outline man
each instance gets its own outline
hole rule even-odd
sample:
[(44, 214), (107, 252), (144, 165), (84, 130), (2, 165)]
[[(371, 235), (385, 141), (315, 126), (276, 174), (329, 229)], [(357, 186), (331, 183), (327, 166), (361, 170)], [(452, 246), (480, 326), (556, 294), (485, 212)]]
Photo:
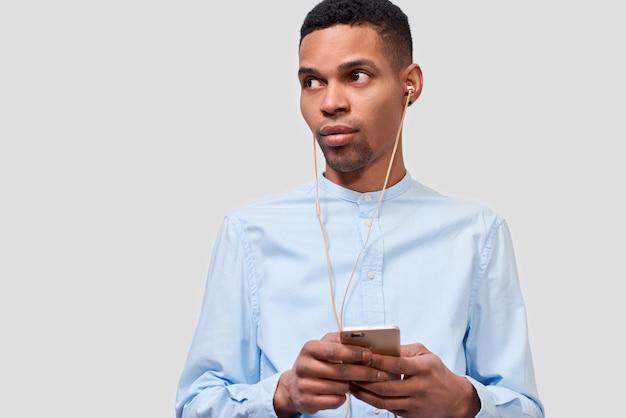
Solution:
[[(388, 0), (324, 0), (308, 13), (301, 29), (298, 76), (301, 86), (301, 112), (325, 157), (325, 170), (315, 185), (236, 209), (225, 217), (214, 247), (201, 314), (177, 392), (177, 417), (345, 417), (390, 416), (415, 417), (543, 417), (543, 407), (537, 394), (523, 302), (509, 232), (502, 217), (482, 205), (445, 197), (411, 179), (402, 159), (401, 127), (408, 105), (419, 97), (423, 85), (420, 67), (412, 61), (412, 42), (407, 16)], [(400, 357), (372, 353), (369, 349), (340, 343), (338, 331), (345, 326), (369, 326), (394, 323), (400, 327), (403, 343)]]

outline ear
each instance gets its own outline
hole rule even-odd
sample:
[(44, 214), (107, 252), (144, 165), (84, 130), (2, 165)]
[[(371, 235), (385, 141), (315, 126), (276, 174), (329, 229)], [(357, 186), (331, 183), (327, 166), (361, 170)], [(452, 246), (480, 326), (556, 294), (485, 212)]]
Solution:
[(406, 67), (403, 71), (403, 78), (405, 81), (404, 85), (413, 87), (412, 93), (410, 95), (410, 100), (409, 104), (411, 104), (417, 100), (421, 94), (423, 86), (423, 78), (421, 69), (418, 64), (414, 63)]

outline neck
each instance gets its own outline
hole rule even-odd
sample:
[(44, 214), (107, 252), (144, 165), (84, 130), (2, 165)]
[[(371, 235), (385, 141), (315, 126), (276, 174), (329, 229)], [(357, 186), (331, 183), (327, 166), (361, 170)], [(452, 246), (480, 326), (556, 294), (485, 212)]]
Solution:
[[(327, 179), (341, 186), (360, 193), (382, 191), (384, 184), (384, 176), (372, 176), (368, 174), (355, 172), (347, 173), (339, 173), (332, 171), (327, 171), (323, 174)], [(400, 170), (399, 168), (391, 171), (386, 188), (388, 188), (396, 184), (402, 180), (406, 174), (404, 167)]]
[(401, 157), (397, 155), (390, 171), (386, 187), (384, 183), (387, 174), (388, 162), (381, 161), (377, 166), (373, 163), (359, 170), (348, 172), (339, 172), (332, 169), (326, 165), (324, 176), (332, 182), (341, 186), (360, 193), (380, 191), (384, 187), (388, 188), (396, 184), (402, 180), (406, 174), (406, 169)]

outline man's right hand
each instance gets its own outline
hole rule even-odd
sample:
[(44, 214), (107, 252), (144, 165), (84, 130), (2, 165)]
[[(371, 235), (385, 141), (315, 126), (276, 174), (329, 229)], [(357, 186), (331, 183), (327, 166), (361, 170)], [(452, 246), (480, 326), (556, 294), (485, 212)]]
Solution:
[(373, 382), (389, 380), (393, 377), (385, 372), (368, 367), (372, 354), (370, 350), (356, 346), (344, 345), (340, 343), (338, 332), (326, 334), (321, 340), (308, 341), (302, 348), (291, 369), (283, 373), (279, 380), (274, 397), (274, 408), (279, 418), (288, 418), (297, 413), (312, 414), (325, 409), (335, 409), (341, 406), (346, 400), (346, 394), (350, 388), (349, 381)]

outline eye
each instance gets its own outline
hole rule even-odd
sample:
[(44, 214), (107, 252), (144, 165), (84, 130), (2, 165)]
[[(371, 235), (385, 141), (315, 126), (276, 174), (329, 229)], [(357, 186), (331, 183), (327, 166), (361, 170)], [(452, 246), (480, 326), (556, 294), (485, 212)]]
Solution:
[(370, 79), (370, 75), (365, 72), (361, 71), (356, 71), (350, 74), (350, 81), (354, 83), (361, 84), (365, 83)]
[(322, 87), (322, 84), (320, 80), (313, 78), (309, 78), (305, 80), (304, 79), (303, 86), (304, 88), (309, 89), (318, 89)]

